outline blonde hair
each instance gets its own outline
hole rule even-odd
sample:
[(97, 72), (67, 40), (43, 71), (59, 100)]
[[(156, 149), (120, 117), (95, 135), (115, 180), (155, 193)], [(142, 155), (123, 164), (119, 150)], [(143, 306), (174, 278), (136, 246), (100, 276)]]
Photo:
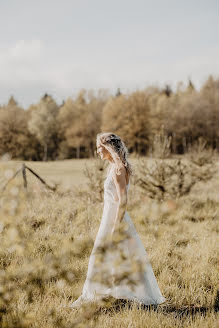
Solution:
[(97, 141), (99, 141), (110, 153), (116, 165), (116, 172), (119, 176), (121, 174), (120, 169), (120, 168), (124, 166), (129, 175), (132, 175), (133, 173), (132, 167), (127, 158), (129, 154), (128, 150), (124, 143), (119, 136), (111, 132), (106, 132), (104, 133), (98, 133), (97, 136)]

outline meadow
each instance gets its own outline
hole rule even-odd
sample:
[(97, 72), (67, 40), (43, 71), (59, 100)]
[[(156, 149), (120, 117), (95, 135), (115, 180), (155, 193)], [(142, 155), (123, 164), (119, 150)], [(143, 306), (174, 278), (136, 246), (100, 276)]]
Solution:
[[(131, 179), (127, 209), (132, 219), (149, 256), (158, 284), (167, 301), (157, 307), (139, 307), (130, 304), (116, 303), (97, 308), (84, 308), (78, 311), (67, 308), (81, 293), (87, 270), (89, 257), (102, 215), (103, 200), (98, 201), (93, 197), (104, 179), (105, 169), (100, 172), (101, 178), (98, 185), (88, 186), (88, 179), (84, 173), (85, 164), (92, 169), (95, 159), (79, 159), (50, 162), (25, 162), (49, 183), (58, 183), (58, 188), (55, 193), (49, 190), (27, 172), (27, 193), (23, 187), (22, 174), (17, 175), (8, 185), (0, 198), (0, 327), (10, 328), (39, 327), (47, 328), (62, 327), (99, 327), (103, 328), (120, 327), (134, 328), (147, 327), (159, 328), (188, 327), (193, 328), (206, 327), (217, 327), (218, 321), (219, 287), (218, 280), (219, 258), (218, 254), (219, 210), (219, 157), (214, 160), (215, 171), (212, 177), (205, 181), (197, 181), (188, 193), (176, 198), (167, 197), (162, 201), (153, 199)], [(0, 181), (2, 186), (21, 165), (22, 161), (0, 161)], [(131, 157), (130, 161), (137, 171), (139, 159)]]

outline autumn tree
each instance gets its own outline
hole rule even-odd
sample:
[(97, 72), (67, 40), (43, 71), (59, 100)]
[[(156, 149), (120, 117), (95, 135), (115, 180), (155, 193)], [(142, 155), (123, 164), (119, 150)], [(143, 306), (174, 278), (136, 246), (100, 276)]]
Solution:
[(199, 137), (204, 137), (208, 143), (214, 145), (218, 139), (218, 124), (219, 110), (218, 112), (219, 104), (219, 90), (218, 83), (209, 79), (205, 84), (199, 93), (190, 82), (187, 87), (183, 88), (181, 85), (176, 92), (166, 99), (163, 104), (164, 124), (167, 134), (172, 135), (176, 145), (176, 151), (183, 153), (188, 150), (188, 144), (191, 144), (197, 141)]
[(64, 104), (60, 109), (58, 117), (59, 126), (63, 141), (62, 141), (60, 150), (61, 152), (70, 153), (70, 149), (75, 149), (77, 158), (81, 158), (81, 149), (84, 149), (85, 153), (90, 157), (94, 155), (95, 144), (96, 140), (96, 136), (100, 129), (102, 114), (102, 109), (106, 101), (107, 93), (104, 92), (104, 90), (100, 90), (96, 96), (93, 91), (81, 90), (78, 95), (76, 99), (68, 98)]
[(28, 123), (28, 127), (30, 132), (35, 135), (42, 145), (44, 150), (44, 154), (43, 159), (45, 162), (48, 158), (48, 149), (56, 147), (55, 142), (57, 130), (57, 118), (59, 107), (50, 95), (45, 94), (45, 95), (40, 101), (37, 105), (35, 109), (32, 111), (30, 119)]
[(190, 145), (195, 144), (200, 137), (205, 139), (208, 146), (219, 149), (219, 80), (210, 76), (198, 91), (190, 79), (187, 84), (179, 82), (175, 92), (168, 86), (161, 88), (152, 85), (143, 90), (125, 94), (118, 89), (115, 95), (109, 95), (109, 91), (101, 89), (97, 92), (90, 90), (81, 90), (76, 97), (66, 99), (59, 107), (52, 97), (46, 94), (37, 104), (33, 104), (26, 110), (22, 109), (12, 95), (6, 105), (0, 105), (0, 154), (9, 152), (13, 158), (19, 158), (33, 160), (39, 160), (90, 157), (94, 156), (96, 137), (97, 133), (102, 132), (112, 131), (120, 135), (127, 144), (130, 152), (145, 154), (153, 148), (155, 136), (160, 141), (162, 129), (167, 141), (171, 135), (170, 151), (174, 153), (185, 153)]
[(111, 97), (104, 107), (103, 110), (103, 116), (101, 130), (104, 131), (111, 131), (117, 133), (129, 145), (130, 151), (134, 151), (138, 153), (144, 153), (149, 144), (150, 128), (149, 118), (150, 120), (150, 107), (149, 102), (150, 94), (145, 91), (137, 91), (127, 96), (122, 94), (118, 97)]
[(72, 119), (68, 128), (65, 133), (66, 138), (69, 145), (72, 147), (76, 148), (76, 157), (80, 159), (80, 155), (81, 147), (85, 146), (87, 142), (86, 137), (86, 129), (88, 128), (86, 123), (88, 111), (87, 113), (87, 106), (85, 96), (86, 91), (82, 90), (78, 95), (77, 99), (73, 102), (72, 111)]
[(209, 142), (210, 145), (214, 148), (215, 148), (219, 149), (219, 79), (215, 79), (211, 76), (209, 76), (209, 77), (202, 87), (200, 92), (201, 96), (206, 102), (205, 111), (209, 112), (208, 113), (208, 127), (206, 132)]
[(0, 154), (9, 153), (11, 158), (18, 159), (18, 158), (28, 160), (37, 159), (38, 142), (34, 136), (32, 136), (28, 130), (28, 116), (27, 112), (18, 105), (16, 101), (12, 96), (9, 100), (7, 105), (1, 107), (0, 110)]

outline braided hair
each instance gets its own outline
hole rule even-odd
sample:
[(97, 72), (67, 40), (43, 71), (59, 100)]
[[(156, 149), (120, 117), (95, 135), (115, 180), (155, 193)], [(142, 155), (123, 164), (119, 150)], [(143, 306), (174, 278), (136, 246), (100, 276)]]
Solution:
[(97, 140), (99, 140), (102, 145), (109, 151), (116, 164), (117, 168), (117, 174), (120, 175), (120, 169), (123, 165), (130, 176), (131, 174), (132, 176), (133, 172), (132, 167), (127, 158), (129, 153), (127, 148), (121, 138), (117, 135), (111, 132), (106, 132), (108, 133), (98, 133), (97, 136)]

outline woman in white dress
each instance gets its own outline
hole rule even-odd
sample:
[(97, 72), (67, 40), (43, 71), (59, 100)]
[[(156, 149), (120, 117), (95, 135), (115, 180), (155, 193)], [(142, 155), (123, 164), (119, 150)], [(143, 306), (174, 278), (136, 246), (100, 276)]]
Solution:
[(110, 164), (107, 176), (104, 185), (104, 207), (101, 222), (89, 261), (87, 275), (81, 296), (69, 306), (72, 308), (78, 308), (83, 304), (89, 302), (94, 302), (111, 297), (118, 299), (128, 300), (133, 301), (147, 305), (154, 304), (160, 304), (166, 301), (166, 298), (162, 296), (147, 254), (130, 217), (126, 209), (128, 197), (129, 181), (132, 171), (131, 164), (127, 161), (128, 151), (124, 143), (118, 135), (109, 132), (97, 134), (97, 152), (100, 156), (102, 160), (108, 160)]

